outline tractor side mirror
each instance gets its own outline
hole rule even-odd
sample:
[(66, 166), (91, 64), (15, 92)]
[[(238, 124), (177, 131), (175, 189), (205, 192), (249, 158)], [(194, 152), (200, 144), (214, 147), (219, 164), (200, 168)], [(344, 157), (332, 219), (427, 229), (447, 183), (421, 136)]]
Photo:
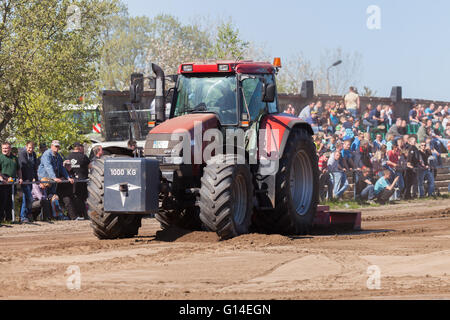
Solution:
[(176, 83), (178, 79), (178, 75), (176, 74), (174, 75), (170, 75), (166, 76), (166, 80), (167, 78), (168, 80), (173, 82)]
[(275, 84), (271, 83), (272, 84), (263, 84), (263, 92), (262, 101), (265, 102), (269, 103), (274, 102), (275, 98), (276, 87)]
[(134, 73), (131, 75), (130, 94), (130, 99), (132, 103), (138, 103), (141, 101), (143, 93), (144, 85), (144, 79), (143, 74), (139, 73)]

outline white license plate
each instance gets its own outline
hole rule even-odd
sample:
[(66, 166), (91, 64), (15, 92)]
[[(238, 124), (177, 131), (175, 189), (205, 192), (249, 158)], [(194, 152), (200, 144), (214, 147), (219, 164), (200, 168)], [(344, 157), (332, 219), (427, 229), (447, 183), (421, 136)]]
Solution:
[(164, 149), (168, 148), (169, 141), (154, 141), (153, 144), (153, 148), (156, 149)]

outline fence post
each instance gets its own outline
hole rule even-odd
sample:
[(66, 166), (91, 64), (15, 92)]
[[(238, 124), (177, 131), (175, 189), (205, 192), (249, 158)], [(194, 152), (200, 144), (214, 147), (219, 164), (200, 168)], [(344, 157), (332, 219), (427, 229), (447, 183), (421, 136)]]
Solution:
[(14, 187), (14, 182), (12, 185), (12, 207), (11, 211), (12, 217), (12, 222), (15, 222), (15, 201), (14, 190), (15, 192)]

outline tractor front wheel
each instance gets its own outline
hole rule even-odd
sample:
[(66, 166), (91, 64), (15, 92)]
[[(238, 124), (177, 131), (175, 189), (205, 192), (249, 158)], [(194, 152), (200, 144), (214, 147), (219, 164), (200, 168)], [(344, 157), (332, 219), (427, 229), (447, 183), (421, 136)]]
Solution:
[(245, 160), (239, 161), (237, 155), (219, 155), (212, 158), (207, 162), (201, 182), (200, 197), (200, 219), (208, 229), (217, 233), (222, 240), (248, 233), (253, 209), (253, 189), (252, 178), (249, 166), (245, 164)]

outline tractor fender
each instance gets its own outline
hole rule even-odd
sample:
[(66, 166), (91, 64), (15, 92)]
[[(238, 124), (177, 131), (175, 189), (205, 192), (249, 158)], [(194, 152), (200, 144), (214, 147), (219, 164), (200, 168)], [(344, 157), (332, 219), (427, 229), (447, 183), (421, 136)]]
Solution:
[(282, 157), (286, 145), (292, 129), (297, 128), (303, 128), (311, 135), (315, 134), (309, 123), (299, 119), (296, 117), (285, 114), (270, 114), (263, 118), (260, 124), (260, 130), (266, 130), (264, 137), (264, 145), (269, 155), (273, 152), (278, 153), (278, 160)]
[[(314, 133), (311, 127), (308, 123), (297, 118), (286, 114), (270, 114), (262, 119), (260, 123), (260, 140), (265, 138), (263, 147), (267, 152), (271, 163), (276, 163), (276, 171), (278, 167), (278, 162), (282, 157), (290, 135), (292, 130), (295, 128), (303, 128), (312, 136)], [(270, 204), (271, 208), (275, 208), (276, 188), (276, 172), (267, 173), (269, 172), (263, 170), (260, 165), (258, 172), (260, 178), (258, 181), (259, 188), (267, 190), (266, 196), (267, 196), (266, 206)], [(261, 133), (261, 129), (266, 131)], [(272, 154), (274, 152), (277, 154)]]

